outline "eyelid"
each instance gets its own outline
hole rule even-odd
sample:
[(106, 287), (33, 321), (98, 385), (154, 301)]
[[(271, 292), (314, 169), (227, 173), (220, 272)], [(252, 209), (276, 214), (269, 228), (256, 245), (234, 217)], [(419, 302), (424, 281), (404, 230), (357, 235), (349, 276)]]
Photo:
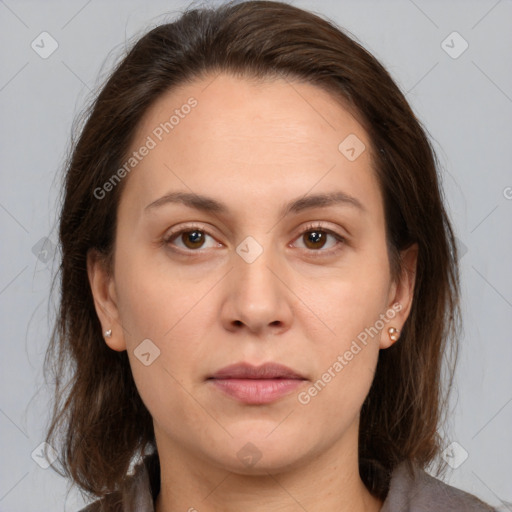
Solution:
[(298, 235), (294, 237), (294, 241), (298, 239), (302, 235), (307, 232), (316, 230), (321, 231), (327, 234), (332, 236), (336, 239), (337, 243), (335, 247), (325, 250), (320, 249), (316, 250), (310, 249), (301, 249), (314, 257), (328, 256), (336, 254), (342, 247), (339, 245), (347, 245), (347, 238), (339, 233), (335, 230), (328, 227), (320, 221), (311, 222), (306, 225), (301, 227)]
[[(182, 225), (177, 229), (172, 231), (165, 234), (162, 239), (162, 244), (169, 245), (172, 239), (186, 232), (190, 232), (195, 230), (203, 232), (212, 238), (216, 239), (216, 236), (211, 233), (210, 230), (203, 225), (199, 222)], [(191, 253), (201, 252), (201, 248), (196, 250), (177, 248), (178, 251), (186, 252)]]
[(314, 221), (306, 224), (306, 226), (301, 226), (299, 234), (309, 231), (317, 229), (328, 233), (341, 239), (345, 239), (348, 237), (339, 233), (333, 228), (331, 228), (327, 225), (321, 221)]

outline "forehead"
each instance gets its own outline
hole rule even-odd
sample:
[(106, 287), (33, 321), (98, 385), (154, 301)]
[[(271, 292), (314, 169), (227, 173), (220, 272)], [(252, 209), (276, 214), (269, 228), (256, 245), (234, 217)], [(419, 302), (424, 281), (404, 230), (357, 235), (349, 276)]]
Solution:
[[(227, 197), (243, 206), (244, 197), (259, 193), (266, 202), (281, 201), (284, 195), (304, 195), (314, 188), (318, 192), (340, 187), (347, 193), (378, 200), (379, 190), (371, 167), (370, 142), (362, 126), (332, 95), (314, 85), (280, 79), (257, 82), (226, 74), (207, 77), (179, 87), (162, 95), (147, 112), (138, 126), (131, 151), (135, 151), (151, 139), (153, 147), (130, 175), (126, 193), (137, 189), (136, 200), (146, 203), (175, 188), (192, 192)], [(346, 154), (347, 145), (356, 151), (356, 159), (350, 158), (354, 152)]]
[[(236, 145), (244, 138), (245, 149), (252, 139), (258, 147), (263, 140), (275, 144), (301, 144), (303, 151), (321, 149), (326, 150), (330, 142), (330, 150), (337, 154), (337, 142), (340, 137), (356, 132), (363, 140), (367, 135), (354, 117), (342, 106), (339, 99), (312, 84), (281, 79), (256, 80), (225, 74), (208, 76), (170, 91), (161, 96), (145, 114), (136, 132), (136, 140), (156, 131), (157, 139), (159, 128), (164, 130), (163, 136), (169, 144), (182, 142), (186, 133), (186, 137), (194, 136), (194, 142), (201, 140), (218, 142), (217, 147), (224, 150), (226, 144)], [(160, 125), (167, 123), (172, 124), (168, 132)], [(189, 108), (187, 104), (195, 99), (196, 107)], [(188, 125), (194, 130), (187, 130)]]

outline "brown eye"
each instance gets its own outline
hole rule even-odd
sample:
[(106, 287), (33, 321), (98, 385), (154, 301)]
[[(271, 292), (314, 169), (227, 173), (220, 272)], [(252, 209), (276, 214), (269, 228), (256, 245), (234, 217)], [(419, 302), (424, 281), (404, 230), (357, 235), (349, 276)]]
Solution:
[(182, 232), (180, 237), (182, 242), (187, 248), (192, 249), (196, 249), (201, 247), (204, 243), (205, 237), (203, 232), (198, 230), (194, 230), (192, 231), (188, 231)]
[(303, 239), (305, 244), (307, 248), (312, 249), (318, 249), (322, 248), (325, 244), (327, 239), (328, 234), (326, 232), (319, 230), (313, 230), (303, 233)]
[(199, 227), (193, 226), (187, 226), (178, 231), (175, 231), (163, 238), (163, 243), (173, 249), (177, 248), (184, 252), (203, 252), (198, 249), (207, 249), (221, 246), (222, 244), (217, 243), (214, 237), (205, 230)]
[(310, 225), (305, 227), (300, 236), (296, 240), (297, 247), (298, 247), (306, 251), (312, 256), (325, 256), (332, 255), (342, 248), (345, 243), (345, 238), (336, 232), (319, 225)]

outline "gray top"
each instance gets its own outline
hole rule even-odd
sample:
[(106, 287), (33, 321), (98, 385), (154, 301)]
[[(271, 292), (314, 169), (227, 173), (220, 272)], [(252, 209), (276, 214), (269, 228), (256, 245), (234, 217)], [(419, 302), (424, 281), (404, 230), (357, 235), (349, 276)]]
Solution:
[[(405, 462), (395, 468), (391, 476), (388, 493), (380, 512), (496, 512), (496, 510), (468, 493), (446, 484), (428, 474), (423, 470), (417, 467), (413, 467), (413, 475), (408, 469), (407, 463)], [(146, 457), (146, 463), (137, 466), (133, 475), (126, 480), (123, 489), (93, 503), (85, 508), (80, 512), (154, 512), (154, 501), (159, 491), (159, 473), (158, 462), (155, 457)]]

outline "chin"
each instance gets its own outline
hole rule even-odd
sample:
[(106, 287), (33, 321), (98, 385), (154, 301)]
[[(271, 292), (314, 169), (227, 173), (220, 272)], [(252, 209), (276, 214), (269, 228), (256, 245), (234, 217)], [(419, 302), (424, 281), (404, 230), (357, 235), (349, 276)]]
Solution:
[(313, 457), (314, 447), (304, 445), (304, 436), (297, 432), (293, 435), (290, 431), (283, 430), (279, 435), (276, 431), (269, 435), (269, 428), (260, 434), (256, 432), (250, 432), (246, 429), (244, 435), (232, 437), (228, 443), (220, 442), (217, 446), (221, 447), (222, 453), (210, 453), (210, 457), (214, 459), (213, 463), (227, 471), (242, 475), (265, 475), (285, 472), (300, 466)]

